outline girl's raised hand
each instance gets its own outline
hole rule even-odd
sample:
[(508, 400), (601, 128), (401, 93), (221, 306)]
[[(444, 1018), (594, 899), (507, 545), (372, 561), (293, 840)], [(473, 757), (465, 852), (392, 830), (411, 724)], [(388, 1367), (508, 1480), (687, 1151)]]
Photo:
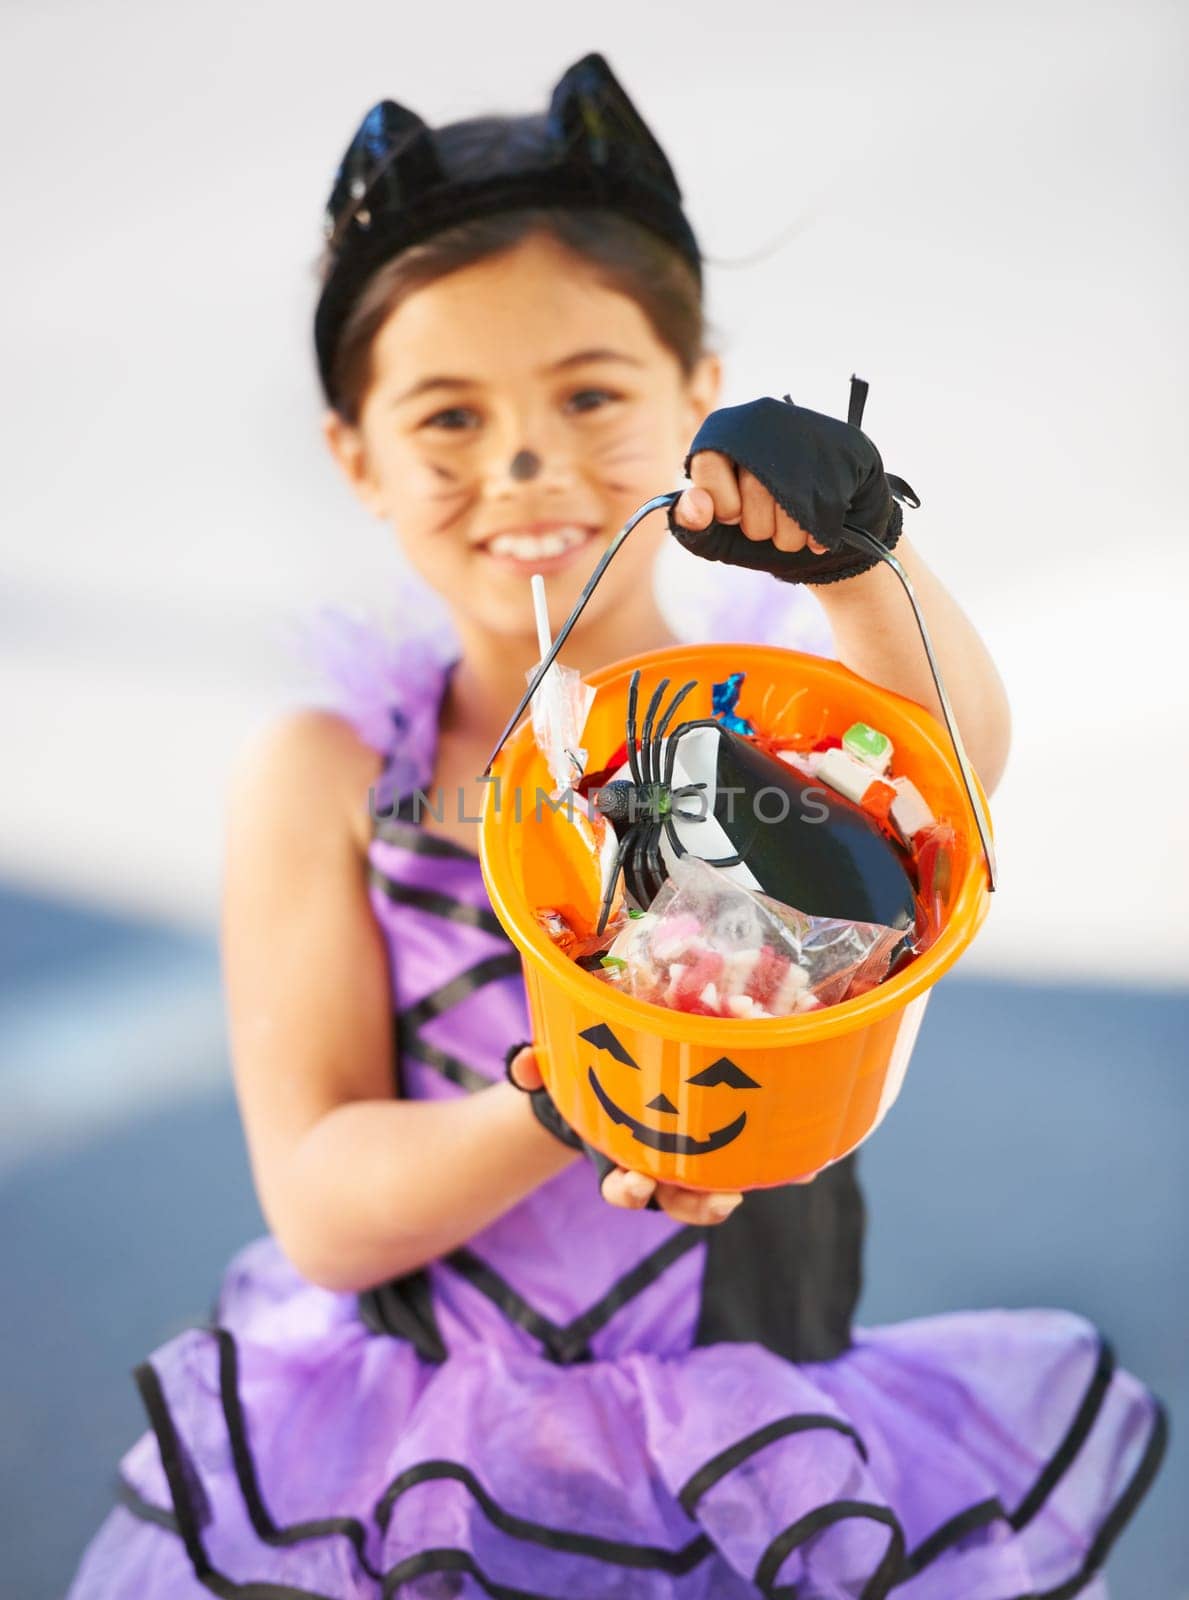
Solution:
[(859, 528), (876, 545), (890, 551), (901, 535), (903, 520), (897, 497), (915, 506), (920, 502), (908, 484), (886, 474), (878, 449), (856, 424), (799, 407), (786, 395), (782, 401), (768, 397), (709, 413), (694, 438), (684, 464), (692, 485), (669, 507), (669, 529), (686, 549), (704, 559), (766, 572), (783, 581), (822, 584), (853, 576), (877, 564), (881, 557), (865, 547), (856, 548), (848, 529)]
[[(709, 1226), (722, 1222), (733, 1213), (744, 1197), (739, 1191), (705, 1192), (689, 1190), (676, 1185), (658, 1182), (642, 1173), (615, 1167), (602, 1179), (601, 1194), (608, 1203), (627, 1209), (643, 1209), (655, 1193), (658, 1206), (676, 1220), (686, 1224)], [(509, 1074), (518, 1087), (528, 1092), (544, 1087), (534, 1050), (527, 1045), (513, 1056), (509, 1066)]]
[(778, 550), (793, 552), (807, 548), (815, 554), (827, 554), (827, 547), (812, 536), (779, 505), (769, 491), (746, 468), (738, 467), (728, 456), (705, 449), (694, 456), (690, 467), (691, 487), (685, 490), (673, 508), (674, 520), (684, 528), (698, 533), (716, 522), (738, 526), (742, 536), (755, 543), (771, 542)]

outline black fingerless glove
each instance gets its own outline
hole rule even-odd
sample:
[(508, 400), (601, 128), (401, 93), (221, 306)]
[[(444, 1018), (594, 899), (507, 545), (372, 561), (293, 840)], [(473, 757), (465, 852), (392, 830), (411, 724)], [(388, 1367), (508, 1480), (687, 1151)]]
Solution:
[[(534, 1114), (539, 1122), (556, 1138), (571, 1148), (583, 1151), (596, 1170), (600, 1191), (604, 1180), (609, 1173), (617, 1168), (617, 1163), (596, 1148), (586, 1143), (564, 1119), (544, 1087), (533, 1090), (524, 1090), (511, 1075), (511, 1062), (519, 1051), (530, 1046), (531, 1041), (522, 1041), (511, 1046), (505, 1054), (505, 1077), (521, 1092), (529, 1096)], [(644, 1209), (661, 1210), (654, 1191)]]
[(846, 544), (843, 521), (868, 533), (886, 549), (892, 549), (902, 533), (901, 500), (918, 507), (919, 500), (907, 482), (885, 472), (878, 450), (859, 427), (868, 385), (853, 377), (849, 420), (844, 421), (797, 406), (787, 395), (781, 401), (768, 397), (710, 413), (696, 434), (683, 465), (687, 476), (693, 455), (704, 450), (720, 452), (758, 479), (778, 503), (810, 536), (828, 547), (827, 553), (780, 551), (770, 540), (749, 540), (737, 525), (715, 521), (699, 532), (677, 525), (671, 504), (668, 511), (668, 527), (682, 546), (705, 559), (766, 571), (783, 581), (822, 585), (854, 576), (877, 564), (879, 557)]

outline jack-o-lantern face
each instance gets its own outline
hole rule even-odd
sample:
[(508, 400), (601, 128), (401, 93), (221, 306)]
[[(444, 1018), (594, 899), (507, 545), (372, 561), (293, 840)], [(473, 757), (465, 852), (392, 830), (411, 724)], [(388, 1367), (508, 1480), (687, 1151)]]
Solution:
[[(688, 1156), (710, 1153), (728, 1145), (742, 1133), (748, 1118), (745, 1111), (701, 1141), (680, 1131), (653, 1127), (633, 1117), (613, 1100), (599, 1080), (595, 1067), (588, 1068), (589, 1083), (599, 1103), (613, 1121), (629, 1130), (635, 1140), (660, 1152)], [(726, 1057), (721, 1057), (686, 1080), (689, 1084), (704, 1088), (725, 1085), (737, 1090), (757, 1089), (761, 1086)], [(578, 1036), (596, 1049), (605, 1052), (623, 1065), (639, 1072), (638, 1066), (607, 1024), (598, 1024), (581, 1032)], [(678, 1116), (678, 1108), (661, 1092), (644, 1109), (673, 1117)]]

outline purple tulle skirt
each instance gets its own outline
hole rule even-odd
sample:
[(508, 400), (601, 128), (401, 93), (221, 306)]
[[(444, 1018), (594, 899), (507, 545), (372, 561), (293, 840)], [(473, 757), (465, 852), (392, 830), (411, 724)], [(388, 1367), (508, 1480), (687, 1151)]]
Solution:
[(227, 1273), (216, 1326), (175, 1337), (136, 1373), (152, 1427), (121, 1463), (121, 1500), (86, 1552), (68, 1600), (180, 1600), (212, 1594), (255, 1600), (498, 1598), (512, 1600), (741, 1600), (780, 1595), (805, 1600), (1050, 1600), (1106, 1594), (1095, 1574), (1157, 1469), (1164, 1442), (1164, 1417), (1149, 1391), (1115, 1364), (1093, 1327), (1062, 1311), (996, 1311), (938, 1316), (855, 1332), (854, 1347), (833, 1361), (794, 1366), (758, 1344), (716, 1344), (665, 1357), (641, 1351), (562, 1367), (529, 1352), (516, 1339), (474, 1341), (433, 1365), (404, 1340), (366, 1329), (354, 1298), (313, 1287), (294, 1274), (269, 1238), (243, 1250)]

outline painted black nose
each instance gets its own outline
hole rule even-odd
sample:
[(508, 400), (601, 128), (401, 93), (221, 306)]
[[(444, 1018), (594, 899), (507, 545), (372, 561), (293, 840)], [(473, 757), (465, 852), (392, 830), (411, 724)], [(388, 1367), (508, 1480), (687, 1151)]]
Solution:
[(648, 1104), (647, 1109), (677, 1114), (677, 1109), (663, 1093), (655, 1097), (653, 1101)]
[(530, 450), (525, 449), (518, 452), (511, 461), (509, 470), (512, 478), (517, 481), (524, 481), (535, 477), (539, 471), (541, 466), (540, 457)]

